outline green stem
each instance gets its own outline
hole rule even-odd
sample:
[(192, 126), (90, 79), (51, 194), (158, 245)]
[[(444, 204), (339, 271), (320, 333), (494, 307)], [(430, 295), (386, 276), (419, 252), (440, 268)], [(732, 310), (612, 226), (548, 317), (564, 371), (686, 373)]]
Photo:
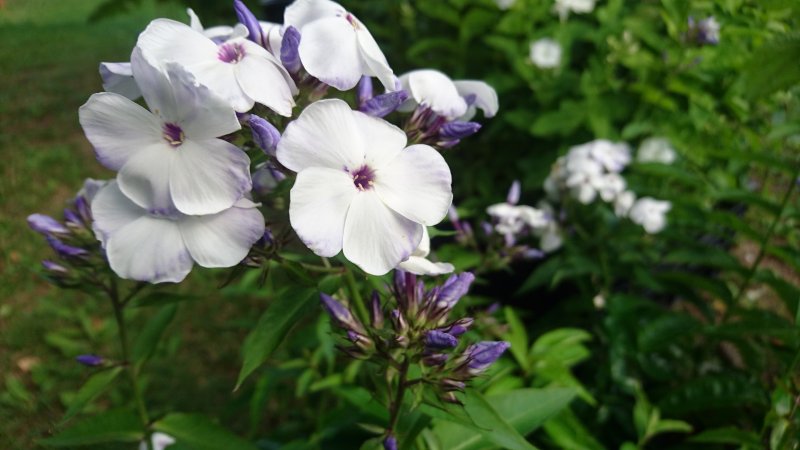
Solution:
[(108, 292), (113, 306), (115, 318), (117, 323), (121, 350), (121, 358), (131, 381), (136, 405), (145, 434), (145, 440), (148, 450), (153, 450), (148, 428), (150, 421), (149, 416), (140, 389), (140, 384), (138, 378), (138, 372), (136, 367), (130, 360), (130, 351), (128, 343), (127, 330), (124, 319), (123, 313), (125, 304), (133, 295), (129, 295), (124, 301), (120, 299), (116, 280), (112, 278), (111, 286)]
[(392, 434), (397, 424), (405, 393), (406, 387), (408, 386), (407, 382), (407, 378), (409, 366), (409, 361), (406, 357), (401, 364), (398, 374), (398, 382), (394, 400), (390, 404), (390, 419), (387, 428), (387, 435)]
[(351, 294), (351, 305), (355, 305), (356, 312), (363, 324), (368, 324), (370, 320), (368, 311), (359, 290), (352, 270), (349, 269), (344, 271), (344, 277)]

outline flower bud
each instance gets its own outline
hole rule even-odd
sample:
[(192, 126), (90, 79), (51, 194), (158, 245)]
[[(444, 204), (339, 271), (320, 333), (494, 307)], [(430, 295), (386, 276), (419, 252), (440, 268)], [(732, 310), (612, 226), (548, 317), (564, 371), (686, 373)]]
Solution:
[(300, 32), (294, 26), (289, 26), (284, 31), (281, 45), (280, 58), (282, 64), (290, 74), (298, 74), (302, 66), (299, 54), (299, 46), (301, 38)]
[(458, 344), (457, 338), (447, 333), (436, 330), (431, 330), (426, 333), (425, 338), (425, 347), (431, 349), (444, 349), (456, 347)]
[(408, 329), (408, 325), (405, 319), (397, 308), (396, 309), (391, 311), (390, 316), (394, 330), (400, 335), (404, 335)]
[(380, 118), (384, 117), (395, 110), (409, 98), (407, 91), (401, 90), (399, 91), (389, 92), (372, 98), (366, 101), (359, 108), (360, 111), (371, 116)]
[(506, 202), (511, 205), (515, 205), (519, 202), (521, 191), (521, 185), (519, 180), (514, 180), (508, 192)]
[(64, 243), (60, 240), (52, 236), (49, 235), (45, 237), (47, 241), (53, 250), (60, 256), (64, 258), (70, 258), (82, 256), (86, 255), (89, 253), (84, 249), (68, 245)]
[(436, 317), (450, 311), (455, 305), (468, 291), (475, 278), (471, 272), (466, 272), (461, 274), (453, 275), (441, 286), (435, 299), (435, 303), (431, 306), (434, 310), (430, 317)]
[(441, 396), (440, 399), (445, 402), (454, 404), (459, 405), (463, 405), (463, 403), (457, 398), (453, 392), (447, 392)]
[(439, 137), (449, 140), (459, 140), (471, 136), (481, 129), (481, 124), (474, 122), (456, 121), (452, 121), (442, 125), (439, 131)]
[(464, 382), (452, 379), (446, 378), (441, 381), (441, 387), (446, 391), (464, 391), (466, 385)]
[(364, 335), (348, 329), (347, 334), (347, 338), (360, 349), (367, 351), (374, 349), (373, 341)]
[(377, 291), (373, 291), (370, 302), (370, 312), (371, 324), (373, 328), (378, 329), (383, 328), (384, 316), (380, 301), (380, 297)]
[(33, 214), (28, 216), (27, 220), (28, 224), (31, 229), (44, 235), (65, 235), (69, 234), (69, 229), (51, 217), (43, 214)]
[(86, 366), (90, 367), (94, 367), (102, 365), (104, 363), (104, 359), (100, 356), (92, 354), (84, 354), (76, 357), (75, 360), (79, 363)]
[(261, 27), (257, 19), (245, 4), (240, 0), (234, 0), (233, 3), (234, 9), (238, 19), (248, 30), (248, 39), (263, 47), (264, 45), (264, 40)]
[(510, 347), (510, 343), (503, 341), (483, 341), (468, 347), (464, 354), (467, 359), (467, 372), (472, 376), (482, 373), (491, 365)]
[(260, 149), (266, 154), (275, 158), (276, 153), (276, 149), (281, 137), (280, 132), (268, 121), (256, 115), (250, 115), (248, 119), (248, 124), (251, 128), (253, 140)]
[(465, 333), (468, 329), (473, 323), (475, 319), (469, 318), (463, 318), (453, 322), (447, 326), (439, 329), (441, 331), (451, 335), (455, 337), (458, 337)]
[(363, 328), (346, 307), (328, 295), (321, 292), (320, 296), (323, 307), (332, 318), (337, 325), (342, 328), (358, 332), (364, 332)]
[(426, 355), (421, 359), (424, 365), (431, 366), (440, 366), (446, 363), (449, 357), (447, 354), (441, 353), (434, 353)]
[(384, 450), (398, 450), (397, 440), (396, 439), (393, 435), (390, 435), (385, 438), (383, 442), (383, 446)]
[(365, 102), (373, 98), (373, 88), (372, 79), (369, 75), (365, 75), (361, 77), (361, 78), (357, 86), (356, 91), (356, 98), (358, 106), (361, 107), (363, 106)]
[(69, 273), (68, 269), (61, 265), (49, 260), (43, 260), (42, 265), (44, 269), (53, 274), (65, 275)]

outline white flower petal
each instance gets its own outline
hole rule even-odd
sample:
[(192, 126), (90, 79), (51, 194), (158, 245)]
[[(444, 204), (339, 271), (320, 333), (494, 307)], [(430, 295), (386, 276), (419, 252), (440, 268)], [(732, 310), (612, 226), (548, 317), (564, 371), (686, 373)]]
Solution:
[(417, 275), (439, 275), (453, 272), (455, 269), (453, 265), (449, 263), (440, 263), (429, 261), (423, 257), (411, 256), (407, 260), (400, 263), (397, 268)]
[(217, 45), (198, 31), (182, 23), (168, 19), (156, 19), (151, 22), (139, 36), (136, 46), (141, 49), (145, 57), (154, 65), (162, 64), (171, 61), (177, 62), (182, 65), (186, 66), (188, 70), (194, 73), (193, 65), (200, 64), (216, 59), (218, 50)]
[(182, 281), (191, 270), (193, 261), (183, 242), (177, 223), (173, 220), (150, 217), (145, 215), (123, 227), (111, 235), (107, 242), (106, 253), (110, 266), (115, 273), (123, 278), (149, 282), (153, 283)]
[(395, 91), (395, 78), (394, 73), (376, 41), (363, 24), (359, 20), (356, 32), (356, 36), (365, 67), (362, 67), (363, 74), (377, 77), (387, 91)]
[(233, 107), (235, 111), (241, 113), (246, 112), (253, 108), (255, 101), (243, 91), (237, 80), (236, 65), (224, 63), (219, 64), (210, 62), (201, 66), (201, 69), (194, 68), (193, 72), (200, 83), (208, 87), (211, 91), (225, 100)]
[(229, 208), (247, 192), (251, 190), (252, 186), (249, 169), (250, 158), (239, 148), (225, 141), (214, 139), (200, 141), (186, 141), (176, 149), (176, 155), (169, 173), (169, 187), (172, 199), (177, 209), (183, 213), (192, 215), (213, 214)]
[(162, 66), (154, 64), (148, 61), (143, 54), (141, 48), (135, 47), (131, 56), (131, 63), (132, 73), (150, 111), (164, 120), (173, 121), (177, 119), (178, 115), (178, 106), (173, 93), (173, 88), (166, 72)]
[(236, 65), (236, 78), (243, 92), (255, 101), (268, 107), (279, 114), (290, 118), (294, 105), (293, 94), (297, 89), (290, 76), (277, 59), (263, 48), (249, 41), (242, 41), (247, 55)]
[(353, 114), (358, 131), (364, 143), (365, 159), (366, 164), (374, 170), (380, 169), (389, 161), (393, 160), (406, 146), (407, 140), (407, 135), (401, 129), (390, 123), (384, 120), (367, 115), (358, 111), (354, 111)]
[(467, 110), (467, 105), (465, 101), (458, 92), (455, 85), (451, 79), (444, 74), (438, 71), (429, 69), (411, 71), (407, 77), (409, 93), (418, 104), (429, 106), (434, 112), (450, 119), (455, 119), (465, 114)]
[(181, 234), (188, 250), (194, 260), (201, 266), (210, 268), (221, 267), (231, 267), (242, 261), (247, 255), (253, 244), (264, 235), (264, 219), (260, 211), (256, 208), (245, 208), (233, 207), (216, 214), (200, 216), (186, 216), (179, 224)]
[(334, 256), (342, 250), (345, 221), (351, 201), (358, 192), (355, 187), (351, 176), (342, 170), (316, 167), (311, 167), (300, 172), (290, 193), (290, 221), (293, 228), (300, 238), (315, 254), (326, 257)]
[(266, 42), (268, 46), (267, 50), (272, 54), (278, 58), (280, 57), (280, 52), (281, 52), (284, 29), (283, 25), (275, 23), (263, 21), (259, 21)]
[(140, 97), (141, 93), (137, 84), (133, 77), (132, 71), (130, 63), (124, 63), (100, 62), (99, 70), (103, 83), (103, 87), (106, 92), (113, 92), (122, 95), (129, 99), (134, 100)]
[(92, 95), (89, 99), (79, 110), (79, 120), (87, 138), (94, 148), (99, 162), (109, 169), (118, 170), (134, 155), (144, 148), (163, 140), (160, 122), (149, 112), (137, 104), (119, 94), (111, 93), (98, 93)]
[(169, 183), (171, 168), (177, 158), (177, 151), (164, 141), (144, 148), (128, 160), (118, 173), (117, 180), (121, 191), (136, 204), (145, 209), (173, 209)]
[(104, 246), (111, 235), (128, 224), (145, 215), (146, 211), (134, 203), (121, 192), (116, 181), (112, 181), (98, 191), (91, 203), (91, 208), (94, 221), (92, 225), (96, 236)]
[(308, 73), (329, 85), (343, 91), (351, 89), (355, 87), (363, 74), (361, 56), (355, 29), (344, 17), (332, 17), (317, 20), (304, 26), (301, 31), (301, 38), (298, 50), (302, 64)]
[(345, 221), (343, 247), (345, 257), (371, 275), (382, 275), (393, 269), (402, 261), (408, 258), (419, 243), (422, 237), (422, 226), (398, 214), (386, 206), (378, 195), (370, 189), (356, 194), (352, 201)]
[(375, 172), (375, 180), (374, 189), (389, 207), (409, 219), (425, 225), (434, 225), (444, 218), (452, 201), (451, 173), (443, 157), (430, 146), (420, 144), (408, 147), (392, 160)]
[(308, 167), (326, 167), (338, 170), (349, 169), (358, 169), (364, 162), (364, 147), (361, 135), (355, 121), (353, 112), (345, 101), (337, 99), (329, 99), (316, 102), (306, 107), (297, 119), (289, 123), (277, 147), (277, 157), (280, 163), (291, 170), (298, 172)]
[(345, 15), (347, 11), (339, 4), (329, 0), (296, 0), (284, 10), (284, 24), (287, 26), (293, 26), (299, 29), (305, 25), (320, 19)]
[[(474, 95), (475, 97), (474, 106), (482, 110), (485, 117), (489, 118), (494, 116), (497, 112), (499, 108), (499, 103), (498, 96), (494, 88), (485, 82), (476, 80), (460, 80), (454, 82), (458, 93), (463, 97)], [(475, 115), (473, 110), (473, 115), (468, 117), (462, 116), (459, 120), (469, 120)], [(470, 109), (474, 108), (471, 105)]]

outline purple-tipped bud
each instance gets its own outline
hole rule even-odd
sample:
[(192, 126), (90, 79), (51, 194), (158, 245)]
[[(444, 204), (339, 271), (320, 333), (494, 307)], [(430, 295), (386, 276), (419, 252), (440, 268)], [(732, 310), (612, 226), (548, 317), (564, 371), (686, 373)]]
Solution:
[(521, 185), (519, 180), (514, 180), (508, 192), (506, 201), (508, 204), (515, 205), (519, 202), (520, 198), (521, 190)]
[(337, 301), (327, 294), (321, 293), (320, 296), (323, 307), (338, 326), (348, 330), (363, 331), (363, 329), (355, 318), (354, 318), (349, 309)]
[(280, 58), (281, 62), (288, 72), (292, 74), (297, 74), (302, 67), (302, 65), (299, 54), (299, 46), (301, 38), (300, 32), (294, 26), (289, 26), (284, 31), (281, 45)]
[(384, 322), (384, 316), (380, 300), (380, 297), (377, 291), (373, 291), (370, 302), (370, 313), (371, 323), (374, 329), (382, 329)]
[(488, 306), (485, 311), (485, 314), (489, 315), (493, 315), (494, 314), (500, 309), (501, 305), (499, 302), (494, 302)]
[(94, 367), (102, 365), (104, 363), (104, 359), (100, 356), (92, 354), (83, 354), (85, 355), (80, 355), (75, 358), (76, 361), (81, 364), (90, 367)]
[(68, 209), (64, 209), (63, 213), (65, 220), (65, 224), (69, 227), (74, 227), (83, 228), (83, 221), (79, 214), (75, 211), (71, 209), (67, 208)]
[(79, 257), (89, 253), (84, 249), (68, 245), (56, 238), (48, 235), (46, 238), (47, 241), (53, 250), (60, 256), (64, 258)]
[(409, 96), (407, 92), (403, 90), (390, 92), (372, 98), (366, 101), (360, 106), (359, 110), (371, 116), (381, 118), (396, 110), (402, 104), (407, 100)]
[(275, 158), (276, 153), (276, 149), (281, 137), (280, 132), (268, 121), (256, 115), (250, 115), (248, 119), (248, 124), (251, 128), (253, 140), (260, 149), (266, 154)]
[(491, 236), (493, 233), (494, 229), (492, 225), (488, 222), (487, 221), (483, 221), (480, 223), (481, 229), (486, 236)]
[(542, 250), (533, 248), (525, 250), (522, 254), (523, 259), (530, 260), (538, 260), (544, 258), (546, 255)]
[(383, 442), (383, 446), (384, 450), (398, 450), (398, 446), (396, 438), (392, 435), (390, 435), (385, 438)]
[(408, 329), (408, 325), (405, 319), (399, 310), (397, 309), (391, 311), (390, 316), (391, 321), (394, 329), (398, 334), (404, 334)]
[(35, 231), (45, 235), (60, 234), (64, 235), (69, 234), (69, 230), (63, 225), (50, 216), (39, 214), (33, 214), (27, 217), (27, 221), (30, 228)]
[(466, 385), (464, 382), (452, 379), (446, 378), (441, 381), (442, 388), (446, 391), (464, 391)]
[(373, 98), (373, 90), (372, 77), (365, 75), (361, 77), (361, 78), (357, 86), (356, 91), (356, 98), (358, 106), (361, 107), (363, 106), (365, 102)]
[(454, 121), (443, 124), (439, 131), (439, 137), (449, 140), (459, 140), (471, 136), (481, 129), (481, 125), (475, 122), (455, 121)]
[(469, 272), (464, 273), (450, 276), (446, 282), (441, 287), (437, 296), (434, 307), (438, 310), (443, 311), (450, 311), (455, 305), (468, 291), (475, 278), (473, 274)]
[(276, 172), (268, 163), (257, 168), (252, 174), (252, 192), (260, 196), (266, 196), (277, 186), (278, 182), (272, 173)]
[(474, 319), (470, 318), (463, 318), (454, 322), (443, 328), (438, 330), (456, 337), (458, 337), (464, 334), (474, 322)]
[(432, 353), (434, 354), (425, 355), (422, 359), (423, 364), (433, 367), (442, 365), (446, 363), (449, 357), (447, 354), (441, 353)]
[(41, 263), (44, 269), (50, 272), (62, 274), (68, 274), (68, 269), (61, 265), (50, 260), (43, 260)]
[(431, 349), (444, 349), (456, 347), (458, 344), (457, 338), (447, 333), (435, 330), (433, 330), (426, 333), (425, 338), (425, 347)]
[(371, 340), (366, 336), (360, 333), (348, 329), (347, 334), (347, 338), (354, 344), (362, 350), (370, 350), (373, 348), (373, 344)]
[(467, 366), (469, 374), (476, 375), (483, 372), (499, 358), (510, 346), (509, 342), (501, 341), (483, 341), (468, 347), (465, 353), (467, 360)]
[(445, 402), (454, 404), (459, 405), (463, 405), (463, 404), (455, 395), (452, 391), (451, 392), (447, 392), (440, 397), (441, 400)]
[(84, 196), (78, 196), (75, 200), (74, 205), (76, 210), (82, 219), (84, 224), (91, 224), (93, 220), (90, 203)]
[(264, 41), (262, 29), (257, 19), (245, 4), (240, 0), (234, 0), (233, 3), (234, 9), (238, 19), (248, 30), (248, 39), (259, 45), (263, 46)]

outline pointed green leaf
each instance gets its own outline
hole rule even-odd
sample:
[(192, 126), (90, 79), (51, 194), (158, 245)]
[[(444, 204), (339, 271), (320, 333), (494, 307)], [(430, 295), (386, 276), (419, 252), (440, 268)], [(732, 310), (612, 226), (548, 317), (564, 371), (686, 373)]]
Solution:
[(145, 362), (152, 354), (155, 350), (160, 339), (164, 331), (174, 318), (178, 305), (173, 303), (163, 306), (145, 325), (135, 342), (132, 354), (133, 361), (138, 364)]
[(202, 415), (178, 413), (172, 413), (153, 424), (153, 428), (174, 437), (180, 443), (187, 444), (196, 450), (217, 450), (221, 449), (232, 450), (257, 450), (256, 446)]
[(123, 410), (116, 410), (107, 412), (85, 419), (49, 438), (40, 440), (39, 443), (46, 446), (65, 447), (70, 447), (111, 442), (136, 442), (144, 438), (144, 432), (139, 417), (131, 411)]
[(105, 391), (112, 382), (123, 369), (119, 367), (101, 371), (93, 374), (80, 389), (72, 401), (61, 422), (65, 422), (84, 409), (86, 405), (90, 403), (104, 391)]

